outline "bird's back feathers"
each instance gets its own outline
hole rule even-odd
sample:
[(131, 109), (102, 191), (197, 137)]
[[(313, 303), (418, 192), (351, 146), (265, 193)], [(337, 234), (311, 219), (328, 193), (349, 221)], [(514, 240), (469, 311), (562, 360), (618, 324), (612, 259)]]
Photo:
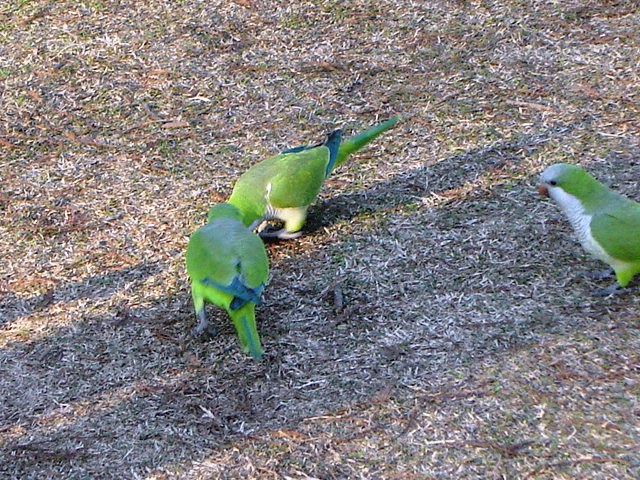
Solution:
[[(395, 124), (399, 119), (395, 117), (381, 124), (342, 142), (341, 130), (334, 130), (323, 144), (311, 146), (300, 146), (284, 150), (280, 153), (257, 164), (246, 171), (236, 182), (228, 202), (238, 207), (242, 212), (244, 224), (248, 226), (265, 219), (277, 218), (284, 221), (287, 229), (300, 229), (304, 223), (307, 208), (317, 197), (324, 181), (334, 168), (344, 162), (349, 155), (358, 150)], [(282, 212), (295, 209), (296, 216), (302, 216), (302, 221), (288, 223)]]

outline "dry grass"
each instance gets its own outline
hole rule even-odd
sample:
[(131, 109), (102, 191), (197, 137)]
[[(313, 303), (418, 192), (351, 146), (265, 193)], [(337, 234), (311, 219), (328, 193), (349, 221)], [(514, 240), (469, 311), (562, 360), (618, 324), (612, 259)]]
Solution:
[[(615, 188), (638, 199), (640, 111), (640, 9), (637, 2), (532, 2), (306, 1), (291, 4), (255, 0), (170, 2), (42, 1), (6, 2), (0, 6), (0, 249), (0, 473), (3, 478), (616, 478), (640, 478), (640, 326), (637, 295), (598, 300), (588, 295), (597, 285), (578, 274), (601, 266), (584, 256), (556, 207), (535, 195), (535, 175), (543, 166), (559, 161), (579, 162)], [(298, 241), (269, 244), (273, 278), (258, 313), (267, 356), (259, 365), (240, 353), (226, 317), (210, 310), (221, 326), (221, 336), (203, 345), (187, 337), (194, 322), (183, 261), (187, 237), (202, 222), (208, 206), (226, 196), (240, 171), (281, 148), (316, 141), (337, 124), (352, 132), (397, 113), (406, 120), (334, 173), (310, 214), (306, 235)]]

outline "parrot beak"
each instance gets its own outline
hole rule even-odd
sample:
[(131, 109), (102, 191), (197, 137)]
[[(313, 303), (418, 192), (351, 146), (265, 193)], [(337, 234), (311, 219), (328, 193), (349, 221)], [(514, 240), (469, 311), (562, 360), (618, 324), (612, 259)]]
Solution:
[(549, 197), (549, 191), (545, 184), (540, 184), (538, 188), (538, 192), (541, 196), (548, 197)]

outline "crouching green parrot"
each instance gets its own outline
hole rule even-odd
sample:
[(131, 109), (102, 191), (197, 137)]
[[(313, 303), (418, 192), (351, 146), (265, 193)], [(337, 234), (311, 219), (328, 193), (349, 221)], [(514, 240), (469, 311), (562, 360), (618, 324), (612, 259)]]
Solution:
[[(571, 224), (582, 246), (588, 253), (605, 262), (614, 270), (619, 287), (626, 287), (635, 275), (640, 273), (640, 204), (611, 190), (578, 166), (563, 163), (550, 166), (540, 174), (541, 184), (538, 191), (543, 195), (549, 196), (556, 201)], [(602, 290), (601, 294), (617, 293), (620, 291), (615, 284), (611, 288)]]
[(312, 146), (303, 146), (284, 150), (279, 154), (257, 164), (245, 172), (236, 182), (228, 202), (238, 207), (242, 213), (244, 224), (253, 230), (266, 220), (279, 220), (285, 223), (282, 229), (274, 231), (260, 231), (262, 237), (275, 237), (281, 239), (289, 239), (298, 237), (305, 222), (308, 208), (318, 195), (324, 181), (334, 168), (342, 164), (348, 157), (397, 123), (399, 118), (395, 117), (342, 142), (340, 130), (336, 130), (330, 134), (324, 143)]
[(205, 302), (214, 304), (226, 310), (233, 321), (242, 349), (258, 361), (262, 356), (263, 352), (255, 320), (255, 305), (260, 303), (262, 293), (268, 281), (269, 268), (267, 255), (262, 240), (242, 223), (240, 210), (227, 202), (213, 206), (208, 213), (208, 223), (191, 235), (186, 252), (186, 266), (190, 278), (193, 303), (199, 322), (192, 332), (196, 337), (206, 332), (211, 334), (216, 331), (208, 324), (205, 313)]

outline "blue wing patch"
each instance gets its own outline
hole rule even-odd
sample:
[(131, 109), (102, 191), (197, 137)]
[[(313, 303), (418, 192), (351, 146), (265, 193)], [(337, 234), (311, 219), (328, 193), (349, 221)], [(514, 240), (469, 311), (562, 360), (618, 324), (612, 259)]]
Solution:
[(305, 150), (312, 148), (308, 146), (297, 146), (299, 147), (294, 147), (287, 149), (283, 150), (280, 152), (281, 154), (298, 153)]
[(324, 143), (317, 143), (319, 144), (300, 146), (294, 147), (287, 149), (284, 150), (280, 152), (281, 154), (298, 153), (307, 150), (313, 149), (318, 147), (324, 145)]
[(329, 161), (325, 170), (325, 179), (332, 170), (337, 158), (341, 141), (342, 129), (337, 129), (332, 132), (328, 137), (324, 144), (329, 150)]
[(230, 310), (236, 310), (244, 306), (247, 302), (252, 302), (256, 304), (261, 304), (261, 295), (264, 289), (264, 285), (261, 285), (255, 288), (248, 287), (244, 282), (241, 275), (236, 275), (228, 286), (207, 278), (200, 280), (202, 284), (210, 286), (225, 292), (233, 296), (234, 297), (230, 305)]

